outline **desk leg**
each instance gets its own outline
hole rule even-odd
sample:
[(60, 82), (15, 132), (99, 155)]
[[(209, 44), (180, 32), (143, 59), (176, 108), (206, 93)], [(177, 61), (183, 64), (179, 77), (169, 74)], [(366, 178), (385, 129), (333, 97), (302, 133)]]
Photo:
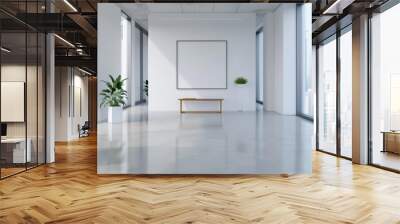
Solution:
[(222, 113), (222, 101), (220, 101), (220, 111), (218, 112)]
[(182, 100), (180, 100), (180, 113), (183, 113), (182, 106)]

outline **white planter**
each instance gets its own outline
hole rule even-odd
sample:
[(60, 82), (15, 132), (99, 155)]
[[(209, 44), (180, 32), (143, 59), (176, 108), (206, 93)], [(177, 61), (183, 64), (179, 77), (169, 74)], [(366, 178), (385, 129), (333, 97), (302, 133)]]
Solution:
[(242, 88), (246, 86), (248, 84), (235, 84), (237, 87)]
[(121, 123), (122, 121), (123, 111), (122, 107), (109, 107), (108, 110), (108, 122), (111, 123)]
[[(247, 84), (236, 84), (235, 82), (236, 87), (240, 89), (239, 92), (240, 90), (241, 94), (244, 94), (244, 90)], [(243, 102), (240, 102), (240, 107), (239, 111), (242, 112), (244, 111), (244, 107)]]

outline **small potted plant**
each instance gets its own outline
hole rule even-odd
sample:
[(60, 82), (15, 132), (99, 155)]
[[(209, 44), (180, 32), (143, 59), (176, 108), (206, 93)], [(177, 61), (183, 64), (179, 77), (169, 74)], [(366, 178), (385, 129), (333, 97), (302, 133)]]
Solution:
[(126, 80), (127, 79), (122, 79), (122, 75), (118, 75), (115, 79), (113, 76), (109, 75), (110, 80), (106, 81), (102, 80), (106, 85), (106, 88), (101, 91), (100, 95), (103, 96), (102, 103), (101, 101), (100, 107), (104, 107), (107, 106), (108, 108), (108, 122), (111, 123), (118, 123), (122, 121), (122, 107), (127, 103), (125, 102), (127, 95), (127, 91), (123, 89), (123, 85)]
[(234, 82), (237, 86), (242, 86), (248, 83), (248, 80), (244, 77), (239, 77), (235, 79)]

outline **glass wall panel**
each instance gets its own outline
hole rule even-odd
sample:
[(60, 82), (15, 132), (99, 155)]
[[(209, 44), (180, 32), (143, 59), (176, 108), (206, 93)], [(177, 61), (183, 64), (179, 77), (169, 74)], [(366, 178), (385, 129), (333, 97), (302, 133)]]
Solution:
[(400, 6), (399, 4), (380, 14), (374, 15), (371, 20), (372, 24), (372, 58), (371, 89), (372, 93), (371, 106), (371, 121), (372, 153), (371, 155), (372, 163), (378, 165), (393, 169), (400, 170), (400, 76), (400, 65), (399, 61), (400, 43), (400, 33), (397, 28), (400, 20)]
[(332, 37), (331, 39), (319, 45), (318, 52), (318, 95), (319, 93), (318, 101), (318, 113), (319, 118), (318, 125), (318, 148), (321, 150), (332, 153), (336, 153), (336, 83), (336, 38)]
[[(4, 178), (41, 164), (45, 163), (45, 63), (46, 57), (45, 46), (46, 42), (45, 35), (32, 27), (26, 25), (0, 12), (0, 40), (1, 54), (0, 61), (1, 71), (0, 79), (1, 83), (0, 88), (1, 92), (0, 105), (1, 117), (0, 172), (0, 178)], [(19, 1), (17, 2), (11, 2), (5, 6), (10, 7), (17, 13), (44, 13), (44, 1)]]
[(38, 147), (37, 135), (38, 129), (38, 106), (38, 90), (37, 86), (38, 80), (38, 51), (37, 47), (38, 43), (38, 36), (36, 32), (30, 32), (30, 30), (27, 34), (27, 73), (26, 86), (27, 90), (26, 94), (27, 128), (27, 143), (28, 157), (29, 155), (27, 166), (28, 168), (36, 166), (37, 162), (38, 154), (37, 155)]
[(352, 37), (351, 26), (348, 31), (341, 35), (340, 40), (340, 102), (341, 140), (341, 155), (347, 157), (352, 158)]
[(26, 170), (26, 162), (30, 162), (31, 157), (30, 143), (26, 141), (26, 107), (25, 103), (26, 95), (26, 76), (27, 72), (26, 59), (27, 54), (26, 41), (27, 41), (25, 32), (6, 33), (2, 32), (1, 35), (1, 95), (1, 104), (0, 108), (1, 112), (1, 144), (0, 148), (1, 152), (1, 178)]
[(263, 102), (263, 38), (263, 32), (262, 30), (256, 33), (256, 57), (257, 63), (256, 73), (257, 71), (256, 78), (256, 85), (257, 83), (256, 90), (256, 102), (260, 103), (261, 105)]
[(45, 49), (46, 42), (45, 35), (39, 32), (38, 37), (38, 75), (37, 80), (38, 84), (37, 88), (38, 92), (38, 106), (37, 104), (38, 110), (38, 138), (38, 164), (44, 164), (46, 156), (45, 145), (45, 101), (46, 97), (45, 95), (46, 91), (45, 90), (46, 86), (45, 81), (46, 81), (45, 77), (46, 53)]

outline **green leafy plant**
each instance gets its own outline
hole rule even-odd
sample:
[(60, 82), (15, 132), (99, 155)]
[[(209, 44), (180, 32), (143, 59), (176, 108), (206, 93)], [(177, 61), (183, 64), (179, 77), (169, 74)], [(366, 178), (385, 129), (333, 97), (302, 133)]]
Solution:
[(145, 80), (144, 83), (144, 92), (147, 97), (148, 95), (149, 85), (147, 84), (149, 84), (148, 80)]
[(101, 91), (100, 95), (103, 96), (102, 102), (101, 102), (100, 106), (102, 107), (106, 106), (111, 107), (120, 107), (126, 104), (125, 100), (127, 96), (127, 91), (123, 89), (123, 86), (124, 82), (128, 79), (122, 79), (122, 75), (118, 75), (115, 79), (113, 76), (109, 75), (110, 81), (106, 82), (107, 81), (101, 80), (106, 84), (106, 88)]
[(240, 77), (236, 78), (234, 82), (235, 82), (235, 84), (239, 85), (243, 85), (247, 84), (248, 80), (244, 77)]

